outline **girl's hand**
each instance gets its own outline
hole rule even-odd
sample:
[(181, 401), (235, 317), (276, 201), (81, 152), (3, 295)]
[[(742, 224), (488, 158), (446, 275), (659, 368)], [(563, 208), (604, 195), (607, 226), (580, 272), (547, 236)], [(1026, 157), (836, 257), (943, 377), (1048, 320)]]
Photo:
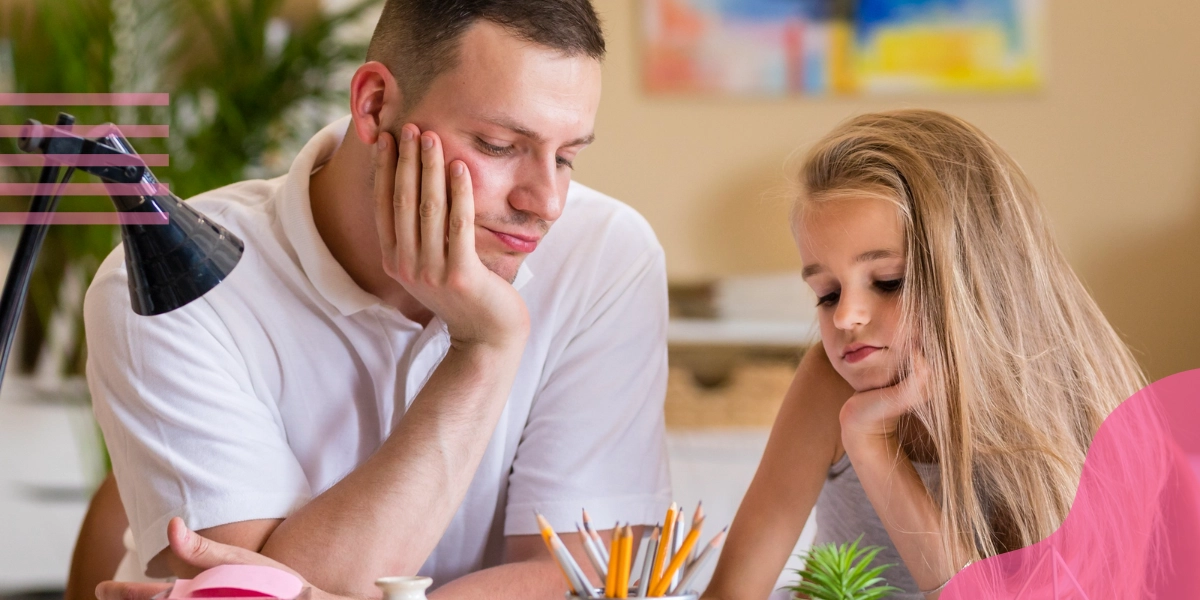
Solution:
[(908, 372), (903, 374), (898, 382), (889, 386), (855, 393), (844, 404), (839, 415), (844, 445), (856, 440), (867, 439), (894, 438), (900, 417), (928, 400), (925, 390), (928, 379), (928, 363), (918, 354), (914, 354)]

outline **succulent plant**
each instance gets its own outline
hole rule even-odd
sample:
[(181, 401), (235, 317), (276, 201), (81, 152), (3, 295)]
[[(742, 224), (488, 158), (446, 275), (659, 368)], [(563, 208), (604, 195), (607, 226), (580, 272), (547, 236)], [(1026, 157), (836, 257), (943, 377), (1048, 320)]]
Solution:
[(872, 561), (883, 548), (879, 546), (858, 547), (862, 536), (854, 541), (842, 544), (830, 543), (816, 546), (801, 555), (805, 563), (804, 568), (794, 572), (800, 577), (795, 584), (786, 588), (798, 596), (819, 600), (878, 600), (901, 590), (888, 585), (882, 576), (883, 572), (894, 564), (871, 567)]

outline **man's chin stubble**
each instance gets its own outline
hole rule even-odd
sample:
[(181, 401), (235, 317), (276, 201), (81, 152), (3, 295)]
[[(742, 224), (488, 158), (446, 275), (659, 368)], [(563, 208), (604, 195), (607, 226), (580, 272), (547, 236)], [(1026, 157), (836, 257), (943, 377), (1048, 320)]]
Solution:
[(517, 264), (517, 267), (512, 270), (511, 274), (506, 274), (502, 266), (491, 260), (485, 260), (481, 258), (481, 261), (487, 269), (508, 282), (510, 285), (514, 283), (519, 270), (520, 263)]

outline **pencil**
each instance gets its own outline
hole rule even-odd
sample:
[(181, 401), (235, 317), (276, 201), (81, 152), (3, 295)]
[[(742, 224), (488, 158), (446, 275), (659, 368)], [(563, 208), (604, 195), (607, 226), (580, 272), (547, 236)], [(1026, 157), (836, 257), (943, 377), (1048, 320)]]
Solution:
[(541, 515), (535, 511), (535, 516), (539, 526), (539, 530), (548, 549), (558, 565), (572, 593), (578, 594), (582, 593), (577, 586), (579, 583), (574, 573), (570, 571), (568, 566), (562, 559), (553, 541), (556, 537), (547, 520)]
[(687, 588), (716, 553), (716, 549), (720, 546), (726, 535), (728, 528), (724, 528), (713, 538), (705, 548), (687, 569), (678, 585), (670, 592), (673, 594), (681, 594), (686, 592)]
[(612, 547), (609, 553), (609, 559), (605, 587), (605, 598), (615, 598), (616, 582), (619, 570), (619, 562), (620, 558), (619, 553), (621, 532), (619, 527), (615, 527), (612, 534)]
[(633, 570), (638, 563), (639, 555), (648, 540), (650, 536), (650, 529), (644, 526), (640, 537), (634, 540), (632, 544), (632, 554), (630, 558), (630, 581), (632, 585), (634, 582), (634, 575)]
[(598, 577), (604, 580), (607, 576), (607, 565), (598, 550), (594, 541), (581, 525), (576, 524), (577, 530), (584, 548), (585, 552)]
[(651, 596), (655, 597), (664, 595), (670, 586), (672, 578), (686, 559), (699, 536), (699, 529), (693, 526), (693, 529), (689, 532), (680, 549), (673, 557), (670, 563), (656, 585), (651, 590)]
[(621, 559), (619, 565), (619, 570), (617, 582), (616, 598), (627, 598), (632, 557), (632, 551), (633, 535), (631, 527), (627, 524), (623, 531), (621, 543)]
[(579, 591), (578, 595), (587, 598), (593, 598), (597, 597), (592, 586), (590, 581), (587, 576), (574, 559), (565, 545), (558, 537), (553, 537), (552, 541), (561, 560), (567, 564), (569, 570), (574, 573)]
[[(704, 515), (702, 501), (698, 501), (696, 510), (692, 521), (694, 524), (699, 522), (703, 519)], [(688, 564), (689, 565), (697, 559), (698, 547), (693, 549), (692, 553), (689, 557)]]
[(598, 549), (603, 563), (607, 563), (610, 559), (610, 555), (599, 534), (592, 526), (590, 516), (586, 509), (582, 509), (584, 529), (586, 530), (592, 538), (595, 545)]
[(662, 535), (655, 556), (651, 574), (650, 587), (651, 591), (656, 588), (659, 580), (666, 557), (670, 551), (673, 529), (677, 513), (677, 505), (673, 501), (667, 512), (663, 527)]
[(541, 515), (535, 512), (541, 533), (552, 554), (556, 559), (573, 592), (577, 595), (589, 598), (594, 596), (590, 582), (585, 574), (571, 555), (565, 545), (553, 530), (548, 521)]
[[(687, 532), (689, 533), (688, 522), (680, 505), (672, 537), (671, 552), (668, 557), (673, 558), (680, 550)], [(677, 570), (670, 580), (667, 587), (673, 587), (678, 581), (680, 574)]]
[(651, 572), (653, 565), (653, 561), (658, 547), (660, 534), (660, 527), (656, 526), (651, 535), (650, 539), (647, 544), (644, 554), (642, 570), (638, 585), (638, 598), (647, 597), (649, 592)]

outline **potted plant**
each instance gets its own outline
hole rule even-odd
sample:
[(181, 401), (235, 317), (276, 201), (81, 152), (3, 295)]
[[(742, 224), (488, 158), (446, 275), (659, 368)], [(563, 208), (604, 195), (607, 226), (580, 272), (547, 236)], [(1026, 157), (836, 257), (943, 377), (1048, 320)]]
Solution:
[(794, 572), (800, 577), (794, 585), (785, 588), (793, 592), (793, 597), (817, 600), (879, 600), (901, 589), (887, 585), (881, 574), (893, 564), (870, 567), (876, 555), (883, 549), (879, 546), (858, 547), (862, 538), (861, 534), (855, 541), (841, 544), (831, 543), (816, 546), (801, 556), (804, 561), (804, 568)]

